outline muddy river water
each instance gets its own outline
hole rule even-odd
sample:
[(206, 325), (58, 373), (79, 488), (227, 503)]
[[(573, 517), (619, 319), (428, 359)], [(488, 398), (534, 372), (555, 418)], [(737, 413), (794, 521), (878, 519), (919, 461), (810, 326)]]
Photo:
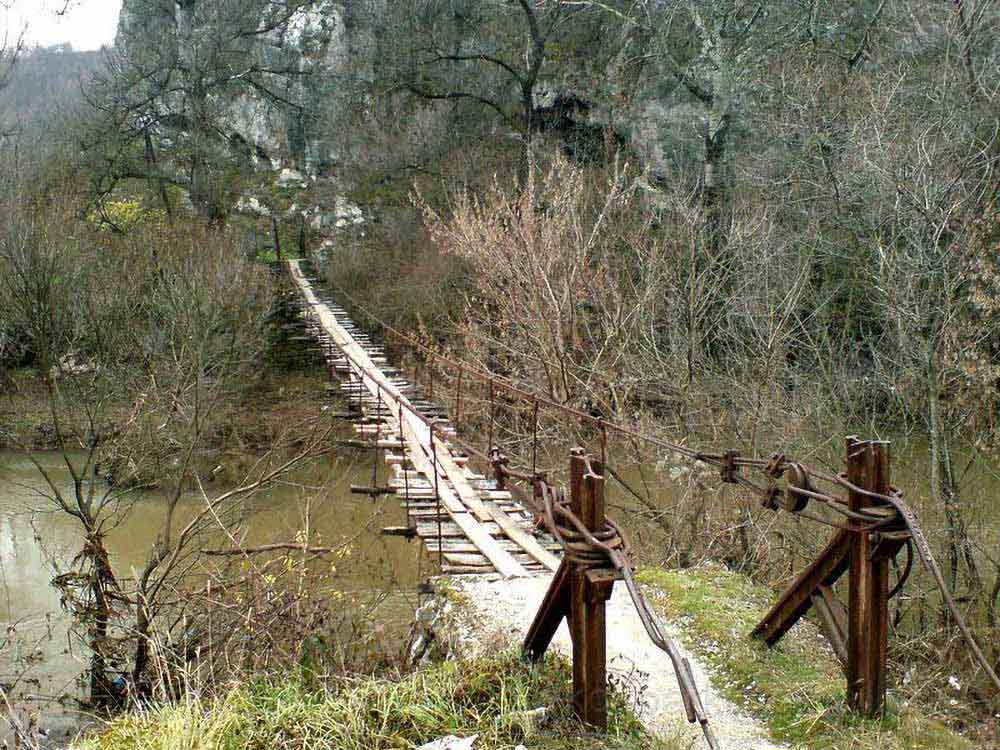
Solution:
[[(27, 705), (54, 739), (76, 730), (81, 719), (74, 699), (81, 694), (80, 678), (86, 666), (86, 656), (78, 640), (69, 636), (69, 618), (60, 605), (60, 593), (50, 584), (54, 575), (67, 567), (82, 545), (80, 522), (55, 509), (44, 493), (45, 485), (32, 461), (24, 454), (0, 451), (0, 628), (0, 696), (24, 718)], [(380, 536), (381, 527), (405, 524), (405, 514), (394, 495), (374, 500), (349, 491), (350, 484), (371, 484), (371, 455), (346, 451), (344, 456), (321, 459), (298, 471), (289, 483), (270, 487), (253, 499), (254, 509), (246, 523), (246, 546), (289, 542), (308, 525), (311, 543), (332, 547), (354, 540), (346, 559), (339, 559), (333, 585), (356, 594), (371, 590), (385, 596), (378, 615), (381, 621), (403, 633), (412, 616), (420, 573), (419, 546), (402, 538)], [(135, 499), (129, 512), (107, 538), (113, 568), (119, 576), (129, 577), (134, 569), (140, 569), (162, 524), (164, 513), (163, 495), (149, 491)], [(58, 453), (45, 453), (34, 456), (55, 479), (71, 488), (70, 475)], [(201, 506), (202, 500), (194, 494), (185, 497), (181, 515)], [(0, 739), (9, 739), (9, 727), (3, 726)], [(380, 481), (384, 481), (384, 466), (379, 467)]]

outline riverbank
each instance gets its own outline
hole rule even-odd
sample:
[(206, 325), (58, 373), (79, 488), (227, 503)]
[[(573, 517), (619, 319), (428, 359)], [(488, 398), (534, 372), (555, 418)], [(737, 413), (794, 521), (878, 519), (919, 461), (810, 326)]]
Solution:
[[(176, 705), (124, 716), (112, 722), (104, 733), (76, 741), (73, 750), (137, 750), (149, 747), (194, 750), (295, 747), (305, 750), (379, 750), (417, 748), (449, 735), (467, 740), (452, 747), (474, 750), (552, 750), (574, 748), (677, 750), (700, 747), (700, 732), (686, 723), (670, 664), (648, 641), (621, 586), (609, 604), (609, 664), (611, 680), (611, 730), (605, 738), (589, 734), (572, 720), (568, 637), (564, 625), (542, 667), (530, 668), (518, 658), (519, 644), (548, 583), (547, 577), (503, 581), (492, 575), (437, 580), (438, 592), (420, 611), (412, 652), (420, 665), (409, 673), (319, 680), (305, 673), (283, 680), (263, 679), (225, 691), (218, 699), (187, 698)], [(800, 624), (776, 649), (768, 649), (746, 638), (751, 625), (766, 607), (768, 593), (742, 576), (714, 566), (681, 571), (645, 570), (638, 576), (657, 613), (684, 648), (722, 748), (729, 750), (842, 750), (971, 750), (975, 745), (890, 694), (890, 711), (882, 721), (859, 721), (845, 710), (843, 680), (833, 654), (810, 623)]]
[[(743, 576), (715, 564), (682, 570), (641, 569), (637, 577), (657, 616), (690, 661), (705, 707), (722, 747), (743, 750), (774, 750), (781, 747), (808, 750), (970, 750), (978, 745), (951, 731), (924, 706), (902, 700), (897, 692), (890, 690), (888, 715), (880, 721), (859, 721), (847, 708), (843, 674), (830, 647), (812, 623), (803, 620), (772, 650), (747, 637), (773, 599), (773, 593)], [(501, 581), (493, 577), (456, 578), (438, 610), (424, 620), (443, 623), (436, 636), (439, 651), (476, 655), (511, 647), (522, 641), (547, 588), (548, 578)], [(682, 747), (701, 747), (701, 731), (685, 721), (683, 706), (669, 659), (651, 644), (623, 585), (617, 585), (607, 610), (609, 671), (612, 684), (627, 685), (636, 711), (649, 732), (678, 741)], [(554, 648), (565, 656), (572, 652), (565, 622), (554, 640)]]
[[(291, 426), (311, 424), (332, 401), (328, 388), (329, 377), (321, 367), (306, 367), (290, 370), (264, 366), (255, 382), (249, 383), (240, 404), (228, 404), (210, 414), (195, 461), (197, 474), (203, 481), (226, 485), (240, 480), (256, 458), (280, 441)], [(58, 448), (47, 393), (38, 372), (27, 367), (8, 373), (8, 381), (0, 401), (0, 450), (52, 451)], [(106, 415), (110, 420), (125, 421), (133, 405), (125, 403), (111, 403), (106, 408)]]
[(420, 747), (449, 736), (466, 740), (441, 747), (495, 750), (528, 747), (539, 750), (594, 750), (613, 747), (619, 750), (682, 750), (678, 745), (655, 738), (641, 726), (618, 692), (613, 700), (608, 737), (588, 735), (572, 718), (565, 686), (572, 674), (565, 659), (551, 658), (536, 670), (521, 661), (516, 651), (511, 650), (478, 659), (443, 662), (405, 675), (339, 678), (318, 686), (312, 676), (300, 675), (287, 679), (265, 679), (235, 688), (214, 700), (189, 699), (173, 706), (138, 713), (113, 721), (105, 733), (74, 743), (75, 750), (164, 750), (281, 749), (312, 750), (383, 750)]

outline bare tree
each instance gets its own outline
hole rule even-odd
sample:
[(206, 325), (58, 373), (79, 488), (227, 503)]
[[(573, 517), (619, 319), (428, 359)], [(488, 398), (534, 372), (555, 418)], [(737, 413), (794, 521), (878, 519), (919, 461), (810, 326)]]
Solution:
[(640, 215), (635, 182), (624, 166), (611, 169), (598, 190), (588, 183), (582, 170), (557, 157), (550, 168), (533, 167), (523, 193), (509, 194), (497, 185), (485, 199), (459, 194), (451, 216), (447, 219), (425, 206), (432, 236), (443, 250), (471, 264), (478, 282), (466, 305), (467, 316), (462, 326), (467, 345), (487, 366), (507, 371), (538, 385), (550, 398), (569, 403), (587, 403), (608, 413), (616, 412), (633, 397), (634, 386), (616, 376), (630, 365), (630, 356), (660, 309), (666, 263), (661, 261), (662, 246), (642, 238), (648, 227)]
[[(545, 80), (554, 80), (568, 68), (556, 58), (565, 57), (564, 48), (574, 46), (570, 40), (600, 15), (587, 8), (556, 2), (530, 2), (526, 0), (489, 0), (485, 2), (442, 2), (438, 0), (422, 0), (416, 7), (399, 5), (392, 14), (394, 38), (398, 40), (394, 56), (394, 72), (388, 83), (390, 90), (402, 88), (422, 100), (470, 105), (496, 114), (505, 126), (519, 135), (523, 144), (521, 174), (523, 180), (533, 138), (545, 125), (544, 114), (536, 97)], [(590, 39), (592, 53), (601, 46)]]
[[(174, 628), (190, 575), (198, 568), (204, 540), (219, 533), (234, 538), (245, 519), (248, 499), (324, 447), (325, 429), (315, 425), (289, 426), (296, 434), (274, 444), (231, 489), (210, 494), (202, 490), (200, 506), (181, 514), (179, 508), (199, 482), (203, 469), (199, 462), (219, 422), (253, 376), (265, 338), (264, 321), (270, 288), (264, 270), (247, 262), (226, 235), (204, 229), (172, 230), (159, 227), (144, 235), (117, 240), (67, 219), (57, 226), (54, 215), (39, 217), (28, 212), (12, 215), (0, 243), (0, 308), (5, 316), (19, 318), (38, 357), (38, 372), (47, 393), (55, 443), (73, 482), (69, 492), (37, 461), (54, 507), (79, 522), (85, 542), (78, 556), (56, 580), (91, 652), (91, 696), (98, 703), (112, 699), (107, 669), (127, 673), (132, 689), (143, 695), (150, 689), (150, 645), (156, 634)], [(155, 485), (167, 492), (160, 529), (135, 580), (111, 567), (105, 536), (128, 516), (142, 489)]]
[(123, 7), (119, 41), (109, 59), (107, 72), (90, 90), (89, 101), (101, 116), (86, 139), (96, 176), (95, 192), (99, 200), (110, 194), (121, 179), (147, 179), (170, 211), (167, 187), (173, 185), (184, 189), (202, 217), (211, 221), (223, 221), (238, 189), (233, 177), (269, 156), (261, 151), (261, 144), (248, 142), (232, 121), (242, 118), (241, 107), (252, 111), (254, 116), (267, 118), (271, 109), (282, 111), (290, 122), (300, 121), (306, 104), (298, 83), (311, 73), (300, 59), (282, 53), (284, 33), (310, 9), (312, 0), (255, 0), (249, 4), (232, 0), (185, 0), (177, 3), (160, 0), (131, 0)]
[[(19, 30), (17, 34), (12, 36), (9, 29), (5, 29), (0, 40), (0, 93), (4, 90), (9, 83), (19, 56), (24, 49), (24, 29)], [(0, 121), (0, 140), (9, 136), (9, 126)]]
[[(987, 217), (995, 212), (1000, 134), (996, 89), (989, 93), (970, 72), (970, 23), (982, 24), (984, 16), (972, 5), (955, 15), (955, 29), (944, 40), (963, 51), (958, 65), (941, 65), (928, 76), (914, 79), (916, 72), (881, 73), (870, 88), (868, 114), (858, 131), (864, 157), (858, 158), (879, 199), (872, 205), (882, 230), (873, 239), (877, 249), (873, 275), (884, 322), (881, 339), (871, 346), (881, 375), (905, 402), (926, 433), (931, 449), (930, 467), (932, 492), (946, 519), (951, 588), (958, 586), (960, 570), (964, 566), (971, 588), (980, 587), (980, 577), (967, 530), (967, 515), (961, 495), (963, 471), (956, 466), (956, 451), (962, 443), (976, 444), (991, 433), (994, 425), (981, 419), (984, 405), (994, 403), (991, 374), (997, 363), (997, 320), (992, 312), (997, 291), (995, 261), (989, 249)], [(911, 99), (899, 92), (917, 83), (923, 86), (920, 112), (910, 111)]]

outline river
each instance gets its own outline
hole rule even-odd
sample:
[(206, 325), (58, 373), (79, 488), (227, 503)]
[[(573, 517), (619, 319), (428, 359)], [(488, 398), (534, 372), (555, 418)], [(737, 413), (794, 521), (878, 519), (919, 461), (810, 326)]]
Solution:
[[(69, 635), (69, 618), (60, 605), (60, 594), (50, 583), (57, 570), (64, 570), (82, 545), (80, 523), (59, 510), (44, 496), (45, 484), (31, 460), (22, 453), (0, 452), (0, 626), (0, 685), (23, 721), (27, 711), (38, 713), (40, 722), (54, 740), (76, 731), (84, 717), (79, 714), (77, 702), (87, 658), (79, 642)], [(412, 616), (420, 573), (420, 549), (416, 542), (380, 535), (380, 527), (405, 524), (405, 513), (394, 495), (375, 500), (349, 492), (349, 484), (371, 484), (371, 453), (345, 451), (343, 456), (330, 456), (296, 472), (288, 483), (274, 486), (256, 496), (245, 526), (247, 546), (292, 541), (308, 521), (311, 543), (331, 547), (353, 540), (349, 554), (338, 558), (334, 586), (357, 596), (369, 592), (385, 595), (378, 613), (388, 643), (399, 645)], [(121, 523), (108, 534), (107, 544), (116, 574), (126, 577), (142, 566), (164, 518), (164, 496), (156, 491), (137, 496)], [(71, 489), (70, 475), (58, 453), (41, 453), (34, 456), (56, 480)], [(182, 515), (202, 506), (203, 501), (193, 493), (184, 497)], [(384, 483), (385, 468), (380, 455), (379, 478)], [(0, 731), (0, 739), (11, 739)]]

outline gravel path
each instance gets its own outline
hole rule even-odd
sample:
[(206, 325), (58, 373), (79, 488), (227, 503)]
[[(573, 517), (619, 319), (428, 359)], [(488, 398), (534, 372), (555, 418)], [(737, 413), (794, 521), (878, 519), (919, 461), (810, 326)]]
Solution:
[[(688, 740), (691, 748), (706, 748), (699, 725), (687, 724), (681, 698), (668, 656), (653, 645), (646, 633), (624, 586), (617, 584), (606, 611), (608, 630), (608, 669), (612, 677), (620, 676), (644, 688), (637, 708), (643, 721), (651, 730), (671, 736), (678, 735)], [(551, 576), (525, 578), (502, 581), (493, 576), (462, 576), (451, 579), (451, 584), (468, 599), (469, 610), (458, 615), (462, 619), (468, 618), (468, 628), (476, 633), (475, 642), (489, 644), (497, 637), (518, 641), (523, 638), (548, 587)], [(778, 750), (785, 747), (768, 741), (765, 727), (712, 689), (704, 666), (678, 643), (681, 649), (690, 661), (703, 703), (722, 750)], [(567, 655), (571, 652), (570, 636), (564, 621), (554, 640), (554, 646)], [(666, 631), (672, 636), (676, 636), (676, 628), (667, 625)], [(482, 638), (484, 631), (494, 637)]]

